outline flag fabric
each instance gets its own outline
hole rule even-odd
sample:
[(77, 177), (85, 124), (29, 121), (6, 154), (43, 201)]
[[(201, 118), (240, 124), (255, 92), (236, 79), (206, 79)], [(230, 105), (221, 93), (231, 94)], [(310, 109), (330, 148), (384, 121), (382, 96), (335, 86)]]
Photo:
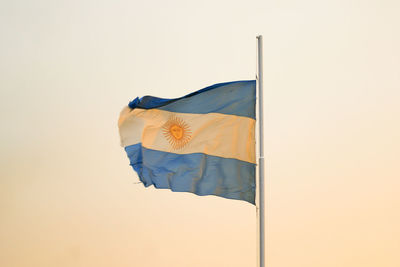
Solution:
[(165, 99), (149, 96), (134, 99), (122, 110), (118, 123), (121, 141), (130, 161), (130, 164), (137, 173), (141, 182), (147, 187), (152, 185), (156, 188), (170, 189), (179, 192), (191, 192), (198, 195), (214, 195), (226, 198), (243, 200), (255, 204), (255, 124), (256, 84), (254, 80), (215, 84), (177, 99)]

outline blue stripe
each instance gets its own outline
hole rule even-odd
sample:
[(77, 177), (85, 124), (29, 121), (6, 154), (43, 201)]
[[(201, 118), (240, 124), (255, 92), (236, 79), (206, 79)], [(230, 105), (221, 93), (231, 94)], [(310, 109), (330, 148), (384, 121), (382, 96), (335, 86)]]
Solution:
[(140, 179), (146, 187), (153, 185), (157, 188), (171, 189), (176, 192), (191, 192), (198, 195), (214, 195), (232, 199), (245, 200), (255, 205), (255, 164), (250, 163), (234, 159), (222, 158), (201, 153), (185, 154), (178, 154), (159, 151), (145, 148), (140, 143), (125, 147), (131, 165), (138, 175)]
[(256, 88), (256, 84), (255, 80), (251, 80), (247, 81), (240, 81), (216, 84), (205, 88), (182, 97), (174, 99), (166, 99), (149, 96), (145, 96), (141, 98), (137, 98), (129, 103), (129, 107), (133, 109), (136, 108), (149, 109), (156, 108), (172, 112), (204, 114), (209, 113), (219, 113), (231, 115), (235, 115), (249, 117), (255, 119)]

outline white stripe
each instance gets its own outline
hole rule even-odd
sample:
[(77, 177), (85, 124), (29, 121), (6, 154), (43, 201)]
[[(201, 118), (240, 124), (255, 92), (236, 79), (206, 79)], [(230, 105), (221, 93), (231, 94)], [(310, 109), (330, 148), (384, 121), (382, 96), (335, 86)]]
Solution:
[[(151, 149), (179, 154), (202, 153), (227, 158), (233, 158), (252, 163), (255, 163), (255, 137), (254, 133), (255, 123), (254, 119), (246, 117), (216, 113), (201, 114), (181, 113), (172, 112), (155, 109), (148, 110), (139, 108), (133, 109), (126, 107), (121, 113), (120, 118), (118, 123), (119, 127), (122, 147), (140, 143), (145, 147)], [(168, 121), (175, 117), (184, 122), (190, 130), (190, 138), (186, 145), (180, 148), (174, 148), (163, 131)]]

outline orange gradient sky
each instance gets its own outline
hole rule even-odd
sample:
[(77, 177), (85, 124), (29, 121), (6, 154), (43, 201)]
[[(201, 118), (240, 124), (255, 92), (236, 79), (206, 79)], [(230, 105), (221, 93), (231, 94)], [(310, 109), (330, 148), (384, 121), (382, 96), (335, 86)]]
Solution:
[(0, 2), (0, 117), (2, 124), (0, 135), (0, 267), (107, 267), (111, 266), (180, 267), (256, 267), (256, 207), (246, 202), (145, 188), (138, 181), (119, 142), (117, 123), (119, 113), (128, 102), (137, 96), (150, 95), (169, 98), (178, 97), (215, 83), (254, 78), (256, 69), (256, 34), (264, 36), (265, 120), (265, 148), (267, 164), (267, 267), (400, 267), (400, 30), (400, 2), (381, 0), (296, 1), (292, 0), (270, 1), (123, 1), (85, 1), (16, 0)]

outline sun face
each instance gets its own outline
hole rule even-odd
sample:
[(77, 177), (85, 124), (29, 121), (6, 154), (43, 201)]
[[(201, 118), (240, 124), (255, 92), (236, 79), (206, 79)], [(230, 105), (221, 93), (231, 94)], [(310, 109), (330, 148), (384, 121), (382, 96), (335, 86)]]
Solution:
[(191, 136), (191, 132), (189, 127), (182, 119), (175, 116), (173, 116), (162, 126), (163, 134), (166, 138), (172, 147), (175, 150), (183, 148), (190, 140)]

